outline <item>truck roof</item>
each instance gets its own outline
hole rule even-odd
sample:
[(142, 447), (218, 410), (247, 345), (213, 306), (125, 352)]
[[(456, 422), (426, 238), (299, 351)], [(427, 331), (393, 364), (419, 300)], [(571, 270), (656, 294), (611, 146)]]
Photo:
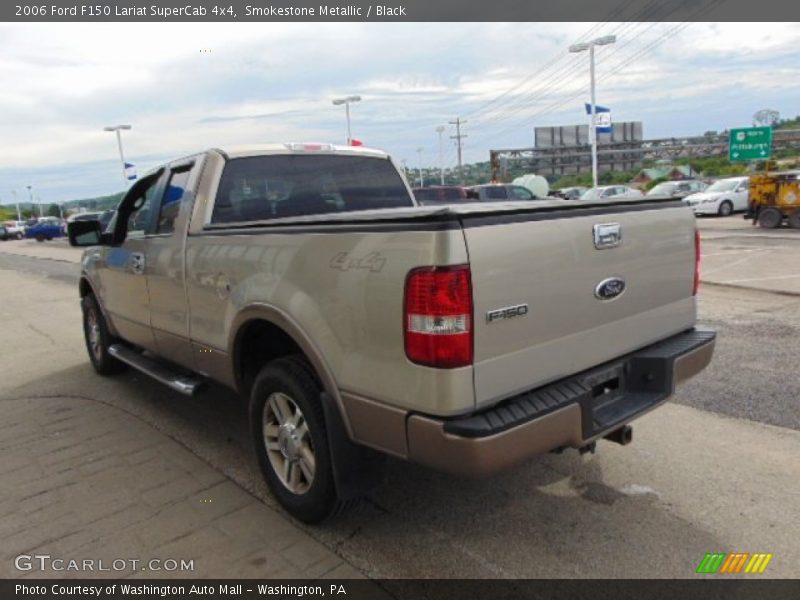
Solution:
[(229, 157), (234, 158), (268, 155), (287, 154), (340, 154), (381, 158), (389, 158), (388, 154), (382, 150), (360, 146), (339, 145), (321, 142), (289, 142), (285, 143), (276, 143), (252, 145), (240, 145), (228, 147), (214, 148)]

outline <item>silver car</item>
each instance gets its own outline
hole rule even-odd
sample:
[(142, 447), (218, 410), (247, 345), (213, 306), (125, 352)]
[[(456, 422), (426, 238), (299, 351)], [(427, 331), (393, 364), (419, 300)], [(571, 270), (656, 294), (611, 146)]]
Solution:
[(606, 200), (628, 198), (639, 198), (643, 197), (643, 193), (637, 189), (624, 185), (610, 185), (608, 186), (602, 186), (592, 189), (587, 190), (580, 198), (582, 200)]

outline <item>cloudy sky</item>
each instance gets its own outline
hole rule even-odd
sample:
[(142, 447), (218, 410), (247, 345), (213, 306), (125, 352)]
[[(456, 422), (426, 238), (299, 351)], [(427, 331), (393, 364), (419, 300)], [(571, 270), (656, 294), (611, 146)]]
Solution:
[[(113, 193), (122, 187), (116, 141), (102, 126), (129, 122), (134, 128), (123, 135), (126, 157), (143, 171), (162, 161), (208, 147), (278, 141), (345, 141), (344, 108), (331, 105), (332, 97), (359, 93), (364, 100), (352, 108), (353, 136), (416, 166), (421, 156), (423, 166), (438, 166), (438, 127), (459, 116), (466, 119), (465, 162), (488, 160), (489, 149), (533, 146), (533, 126), (584, 123), (583, 102), (588, 99), (588, 56), (566, 52), (571, 42), (616, 33), (618, 43), (598, 50), (598, 103), (611, 106), (615, 120), (642, 120), (646, 138), (695, 134), (750, 124), (754, 111), (772, 107), (788, 118), (800, 114), (800, 24), (553, 23), (295, 24), (69, 23), (65, 24), (0, 24), (0, 200), (8, 205), (16, 188), (19, 199), (28, 199), (27, 184), (43, 203)], [(453, 166), (457, 157), (447, 127), (444, 146), (444, 165)]]

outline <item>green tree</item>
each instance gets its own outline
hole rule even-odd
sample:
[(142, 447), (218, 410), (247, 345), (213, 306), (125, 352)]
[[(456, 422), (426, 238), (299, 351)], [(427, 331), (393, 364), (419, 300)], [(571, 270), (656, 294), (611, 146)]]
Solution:
[(60, 217), (60, 209), (58, 205), (56, 204), (50, 204), (46, 212), (47, 216), (56, 217)]

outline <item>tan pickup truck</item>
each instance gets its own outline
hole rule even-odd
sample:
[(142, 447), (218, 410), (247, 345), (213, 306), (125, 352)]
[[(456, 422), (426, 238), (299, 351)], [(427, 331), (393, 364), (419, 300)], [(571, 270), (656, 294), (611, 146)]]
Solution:
[(630, 422), (668, 399), (678, 382), (702, 370), (711, 359), (716, 334), (695, 327), (699, 253), (694, 215), (680, 201), (653, 200), (574, 202), (552, 200), (417, 207), (406, 181), (385, 152), (317, 144), (287, 144), (202, 152), (162, 166), (133, 184), (106, 232), (93, 220), (70, 223), (70, 243), (85, 247), (80, 284), (87, 349), (96, 371), (107, 375), (130, 365), (191, 396), (210, 378), (249, 397), (251, 428), (259, 461), (269, 487), (289, 513), (307, 522), (320, 521), (377, 483), (385, 454), (457, 474), (486, 475), (543, 452), (571, 447), (589, 451), (600, 437), (624, 444), (631, 440)]

